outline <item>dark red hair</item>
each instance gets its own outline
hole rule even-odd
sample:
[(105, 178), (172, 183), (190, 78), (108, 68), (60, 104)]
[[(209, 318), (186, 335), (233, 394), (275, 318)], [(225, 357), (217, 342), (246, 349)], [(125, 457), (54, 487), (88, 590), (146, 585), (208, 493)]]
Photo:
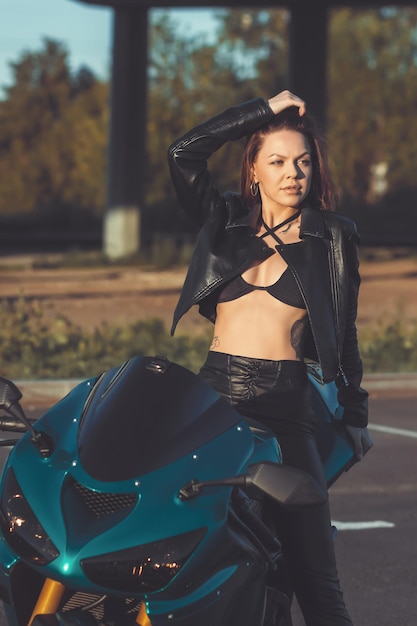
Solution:
[(245, 206), (251, 207), (259, 202), (259, 195), (254, 197), (251, 193), (250, 188), (253, 178), (253, 165), (262, 146), (265, 136), (283, 129), (299, 132), (305, 136), (311, 151), (312, 165), (312, 181), (310, 191), (304, 203), (314, 208), (320, 208), (331, 211), (335, 209), (334, 188), (328, 164), (324, 139), (318, 130), (314, 121), (308, 114), (300, 116), (297, 107), (289, 107), (272, 119), (267, 125), (256, 131), (248, 137), (242, 158), (241, 177), (241, 192), (243, 200)]

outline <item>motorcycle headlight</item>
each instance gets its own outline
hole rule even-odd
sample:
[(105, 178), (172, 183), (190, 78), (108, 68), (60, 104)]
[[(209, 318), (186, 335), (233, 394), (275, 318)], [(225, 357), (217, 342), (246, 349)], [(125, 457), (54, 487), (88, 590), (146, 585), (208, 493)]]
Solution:
[(101, 556), (83, 560), (81, 565), (87, 577), (93, 582), (98, 585), (129, 593), (145, 593), (159, 590), (166, 586), (179, 571), (195, 549), (205, 534), (207, 529), (202, 528), (187, 533), (167, 538), (162, 540), (116, 552), (106, 554)]
[(59, 552), (36, 517), (25, 497), (12, 469), (7, 472), (0, 503), (1, 510), (0, 521), (1, 527), (5, 540), (19, 556), (38, 565), (44, 565), (50, 562), (58, 556)]

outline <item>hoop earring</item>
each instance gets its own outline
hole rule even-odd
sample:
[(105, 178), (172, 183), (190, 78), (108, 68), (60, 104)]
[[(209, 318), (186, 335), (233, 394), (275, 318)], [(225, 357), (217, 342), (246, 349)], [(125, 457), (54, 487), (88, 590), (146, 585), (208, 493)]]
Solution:
[(252, 197), (256, 197), (258, 195), (259, 189), (259, 183), (255, 183), (253, 180), (250, 185), (250, 192), (252, 196)]

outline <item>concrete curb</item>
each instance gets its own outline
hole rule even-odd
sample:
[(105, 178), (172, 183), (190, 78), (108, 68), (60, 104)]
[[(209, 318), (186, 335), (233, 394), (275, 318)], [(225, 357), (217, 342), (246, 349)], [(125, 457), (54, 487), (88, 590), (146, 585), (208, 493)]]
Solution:
[[(23, 394), (23, 403), (27, 405), (50, 406), (70, 392), (77, 385), (84, 379), (57, 379), (55, 380), (29, 380), (15, 381), (17, 385)], [(406, 392), (417, 392), (417, 373), (382, 373), (378, 374), (369, 374), (363, 377), (363, 387), (370, 392), (386, 391)]]
[(369, 374), (364, 376), (363, 381), (363, 387), (369, 391), (386, 390), (412, 390), (417, 392), (417, 373), (379, 373), (375, 374)]

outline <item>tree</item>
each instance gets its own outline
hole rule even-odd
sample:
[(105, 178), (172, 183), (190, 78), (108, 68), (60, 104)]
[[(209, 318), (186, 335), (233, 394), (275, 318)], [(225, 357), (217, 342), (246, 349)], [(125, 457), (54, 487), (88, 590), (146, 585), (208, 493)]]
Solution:
[[(175, 231), (188, 231), (191, 226), (177, 206), (166, 162), (166, 150), (172, 141), (193, 126), (221, 112), (224, 108), (261, 95), (269, 96), (274, 87), (277, 91), (285, 85), (286, 61), (285, 52), (286, 48), (284, 11), (270, 11), (273, 19), (269, 24), (265, 11), (261, 16), (257, 11), (238, 10), (230, 11), (222, 10), (217, 13), (218, 27), (217, 41), (212, 42), (193, 36), (179, 36), (177, 26), (167, 12), (158, 12), (152, 23), (150, 48), (148, 141), (147, 200), (143, 218), (144, 230)], [(217, 184), (223, 189), (239, 190), (241, 145), (228, 144), (211, 158), (210, 166)], [(261, 70), (263, 79), (272, 67), (268, 86), (258, 78)], [(259, 35), (263, 36), (261, 49), (258, 43)]]
[(387, 163), (387, 185), (390, 190), (403, 186), (413, 180), (417, 155), (416, 143), (409, 138), (417, 135), (417, 120), (414, 113), (415, 103), (415, 88), (417, 77), (417, 40), (415, 27), (417, 16), (417, 8), (365, 10), (342, 9), (333, 13), (330, 25), (329, 88), (330, 97), (328, 118), (329, 138), (335, 154), (335, 169), (338, 182), (343, 190), (362, 200), (375, 200), (372, 185), (372, 166), (383, 162)]
[[(364, 215), (374, 216), (368, 209), (371, 205), (379, 211), (379, 222), (388, 221), (394, 203), (402, 221), (413, 224), (416, 193), (414, 178), (417, 149), (413, 138), (417, 133), (417, 119), (415, 115), (415, 87), (417, 76), (417, 8), (384, 8), (379, 10), (343, 8), (330, 12), (328, 78), (329, 85), (328, 136), (336, 182), (342, 193), (342, 209), (361, 221)], [(0, 104), (0, 213), (48, 213), (48, 220), (68, 224), (78, 215), (85, 226), (86, 215), (100, 217), (104, 207), (108, 129), (108, 85), (100, 82), (85, 68), (70, 72), (67, 51), (61, 43), (45, 39), (39, 52), (26, 52), (13, 65), (14, 84), (7, 89), (6, 98)], [(191, 226), (177, 205), (166, 162), (166, 151), (172, 140), (196, 124), (234, 104), (258, 96), (268, 97), (288, 86), (288, 12), (284, 10), (221, 9), (217, 13), (218, 29), (211, 40), (181, 33), (167, 11), (151, 13), (147, 137), (147, 161), (142, 172), (147, 184), (142, 226), (144, 233), (189, 231)], [(239, 190), (241, 145), (228, 144), (211, 158), (210, 168), (220, 189)]]
[(101, 213), (103, 209), (108, 116), (107, 85), (100, 83), (87, 68), (82, 68), (72, 75), (69, 69), (68, 54), (64, 46), (56, 41), (45, 39), (41, 50), (35, 53), (25, 52), (17, 62), (12, 64), (14, 83), (6, 91), (6, 99), (0, 103), (0, 210), (3, 214), (48, 211), (61, 226), (67, 221), (73, 207)]
[(330, 96), (328, 122), (329, 142), (333, 152), (336, 180), (341, 191), (341, 209), (356, 219), (364, 242), (415, 243), (417, 187), (415, 180), (415, 169), (417, 161), (417, 147), (413, 139), (417, 134), (417, 120), (415, 114), (415, 88), (417, 77), (417, 8), (404, 7), (364, 10), (342, 9), (333, 13), (330, 25), (329, 90)]

